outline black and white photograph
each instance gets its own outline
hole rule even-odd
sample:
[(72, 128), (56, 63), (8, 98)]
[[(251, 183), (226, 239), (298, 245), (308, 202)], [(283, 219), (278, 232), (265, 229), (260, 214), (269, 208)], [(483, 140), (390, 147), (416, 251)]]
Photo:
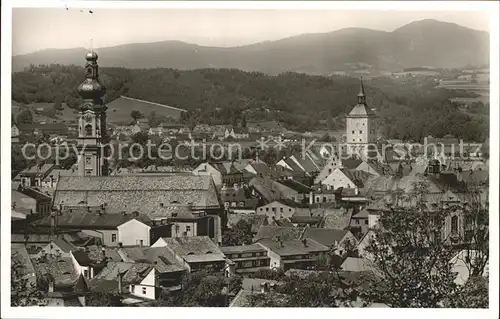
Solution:
[[(375, 2), (283, 2), (53, 1), (9, 1), (2, 5), (2, 195), (1, 199), (2, 255), (2, 318), (75, 318), (96, 307), (108, 307), (110, 316), (150, 316), (164, 308), (183, 308), (167, 315), (188, 316), (193, 308), (237, 308), (223, 316), (242, 316), (241, 308), (279, 308), (291, 317), (308, 316), (303, 308), (343, 308), (319, 313), (321, 317), (368, 307), (377, 316), (391, 316), (392, 308), (445, 308), (460, 317), (498, 318), (498, 115), (498, 2)], [(105, 315), (99, 310), (91, 316)]]

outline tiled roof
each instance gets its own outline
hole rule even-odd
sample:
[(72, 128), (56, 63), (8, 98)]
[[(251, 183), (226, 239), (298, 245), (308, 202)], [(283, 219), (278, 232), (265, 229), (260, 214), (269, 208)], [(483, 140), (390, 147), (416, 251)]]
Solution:
[(153, 268), (152, 265), (144, 263), (122, 262), (108, 262), (105, 268), (100, 271), (89, 283), (90, 289), (98, 291), (116, 292), (118, 288), (118, 282), (119, 274), (123, 274), (122, 280), (122, 284), (125, 285), (139, 283), (146, 277)]
[(54, 166), (54, 164), (44, 164), (42, 165), (34, 165), (30, 167), (26, 168), (20, 172), (20, 175), (33, 175), (37, 174), (44, 175), (50, 172), (50, 171)]
[(92, 264), (92, 260), (91, 260), (86, 252), (82, 250), (77, 250), (72, 252), (73, 256), (80, 266), (88, 266)]
[(100, 247), (96, 245), (92, 245), (85, 248), (89, 250), (86, 253), (93, 263), (100, 263), (104, 261), (104, 257), (106, 257), (108, 261), (114, 261), (118, 262), (123, 260), (119, 254), (118, 255), (117, 249), (113, 248), (105, 247)]
[(362, 160), (356, 159), (342, 159), (342, 166), (347, 169), (354, 169), (358, 167), (362, 162)]
[(311, 239), (306, 239), (306, 244), (301, 240), (297, 239), (291, 240), (281, 240), (281, 246), (278, 241), (270, 239), (260, 239), (259, 243), (270, 249), (275, 253), (281, 256), (304, 255), (313, 252), (325, 252), (329, 250), (327, 247)]
[(220, 250), (225, 254), (243, 253), (250, 252), (261, 252), (266, 251), (263, 247), (257, 244), (253, 244), (249, 245), (231, 246), (228, 246), (220, 247)]
[(220, 208), (220, 204), (214, 184), (210, 176), (178, 175), (143, 175), (139, 176), (85, 177), (60, 177), (54, 198), (54, 204), (71, 205), (77, 205), (81, 203), (91, 206), (105, 205), (106, 211), (111, 213), (132, 212), (136, 211), (143, 214), (158, 213), (163, 211), (162, 206), (173, 204), (191, 205), (195, 209)]
[(367, 218), (369, 217), (369, 213), (368, 208), (367, 210), (366, 208), (362, 210), (356, 214), (351, 217), (353, 218)]
[(314, 228), (309, 228), (311, 227), (307, 228), (301, 238), (308, 238), (312, 239), (321, 244), (327, 247), (332, 246), (335, 242), (340, 243), (341, 241), (346, 235), (350, 231), (346, 230), (338, 229)]
[(42, 201), (46, 202), (51, 201), (51, 197), (39, 191), (32, 188), (21, 188), (17, 191), (19, 192), (34, 199), (38, 201)]
[(347, 117), (373, 117), (376, 115), (375, 114), (367, 105), (363, 104), (357, 104), (351, 111), (348, 115)]
[(15, 258), (21, 262), (24, 266), (24, 267), (23, 271), (25, 276), (30, 277), (34, 277), (35, 275), (35, 270), (28, 253), (24, 244), (11, 244), (11, 252), (12, 258)]
[(185, 269), (179, 265), (178, 265), (174, 255), (165, 247), (125, 247), (119, 249), (120, 255), (124, 257), (124, 260), (129, 261), (152, 264), (158, 272), (163, 273), (181, 271)]
[(237, 221), (244, 220), (252, 224), (251, 229), (252, 233), (257, 233), (260, 227), (263, 226), (267, 226), (268, 224), (268, 220), (267, 216), (263, 215), (245, 214), (230, 213), (229, 215), (228, 213), (228, 224), (231, 228), (232, 225), (236, 225)]
[(364, 183), (372, 177), (375, 176), (371, 174), (364, 171), (346, 169), (344, 168), (340, 169), (345, 176), (347, 177), (354, 183), (359, 187), (364, 187)]
[[(149, 218), (141, 215), (137, 216), (130, 213), (125, 215), (123, 214), (113, 214), (105, 213), (101, 214), (94, 212), (89, 212), (83, 208), (80, 210), (72, 209), (72, 212), (66, 211), (61, 214), (63, 215), (55, 215), (57, 225), (61, 227), (71, 227), (85, 229), (85, 228), (102, 229), (109, 228), (114, 229), (126, 222), (131, 220), (136, 219), (145, 223), (149, 223)], [(34, 222), (33, 224), (36, 225), (50, 226), (52, 217), (48, 216)]]
[(286, 159), (285, 158), (285, 163), (295, 172), (306, 172), (290, 157)]
[(224, 259), (224, 256), (217, 245), (207, 236), (196, 236), (194, 237), (187, 237), (167, 238), (163, 238), (167, 246), (171, 248), (176, 254), (185, 258), (191, 256), (202, 255), (206, 255), (208, 254), (218, 259)]
[(289, 227), (267, 226), (261, 226), (258, 231), (254, 238), (254, 241), (258, 241), (262, 239), (275, 239), (279, 236), (281, 240), (298, 239), (300, 238), (304, 228), (298, 227)]
[(294, 180), (290, 179), (286, 179), (278, 182), (280, 183), (298, 192), (298, 193), (305, 194), (306, 192), (308, 195), (311, 190), (311, 188), (306, 185)]
[(67, 239), (61, 238), (57, 238), (53, 240), (53, 243), (58, 246), (61, 250), (67, 253), (68, 253), (71, 251), (72, 251), (76, 250), (76, 246), (66, 240)]
[(55, 285), (65, 285), (72, 286), (77, 281), (78, 275), (75, 270), (71, 258), (54, 258), (50, 257), (44, 258), (32, 258), (31, 260), (36, 271), (37, 275), (42, 277), (47, 275), (53, 278), (55, 282)]

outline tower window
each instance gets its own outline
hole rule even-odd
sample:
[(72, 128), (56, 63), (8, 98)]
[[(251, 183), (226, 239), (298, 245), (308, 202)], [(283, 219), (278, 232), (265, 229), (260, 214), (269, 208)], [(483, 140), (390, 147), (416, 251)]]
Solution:
[(85, 127), (85, 134), (86, 136), (90, 136), (94, 135), (92, 133), (93, 128), (92, 130), (92, 125), (88, 124)]

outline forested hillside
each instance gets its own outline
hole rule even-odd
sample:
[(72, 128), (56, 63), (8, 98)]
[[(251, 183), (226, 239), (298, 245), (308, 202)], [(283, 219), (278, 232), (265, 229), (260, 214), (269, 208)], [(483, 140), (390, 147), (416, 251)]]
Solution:
[[(356, 102), (356, 97), (359, 91), (359, 79), (344, 77), (332, 77), (312, 76), (289, 72), (274, 76), (256, 72), (246, 72), (234, 69), (205, 69), (186, 71), (159, 68), (153, 69), (101, 68), (101, 80), (107, 87), (106, 101), (109, 102), (121, 95), (160, 103), (188, 110), (190, 115), (183, 121), (194, 123), (221, 124), (237, 124), (244, 118), (246, 122), (253, 121), (278, 120), (291, 130), (304, 131), (319, 129), (343, 130), (343, 116), (350, 111)], [(434, 88), (435, 82), (411, 80), (397, 81), (386, 78), (375, 78), (365, 83), (368, 104), (377, 111), (381, 121), (381, 132), (388, 137), (420, 140), (425, 135), (442, 136), (449, 133), (470, 140), (483, 140), (488, 134), (488, 118), (479, 116), (472, 117), (459, 111), (457, 105), (447, 102), (451, 97), (472, 95), (465, 92), (453, 92)], [(37, 102), (53, 103), (57, 100), (65, 101), (69, 107), (76, 108), (81, 101), (75, 89), (83, 79), (83, 68), (76, 66), (51, 65), (34, 67), (13, 74), (12, 99), (17, 102), (27, 104)]]

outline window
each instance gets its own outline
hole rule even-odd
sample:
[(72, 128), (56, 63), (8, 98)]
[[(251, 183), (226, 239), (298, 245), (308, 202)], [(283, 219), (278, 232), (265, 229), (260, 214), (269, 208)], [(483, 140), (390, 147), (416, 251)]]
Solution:
[(265, 266), (266, 262), (266, 260), (260, 260), (260, 264), (261, 266)]
[(451, 232), (454, 234), (458, 233), (458, 218), (457, 216), (453, 216), (451, 219)]
[(266, 206), (266, 212), (270, 211), (269, 210), (268, 206), (267, 208)]
[(88, 165), (90, 165), (92, 162), (92, 158), (90, 157), (86, 157), (85, 159), (85, 163)]
[(353, 129), (352, 134), (355, 134), (355, 131)]
[(360, 142), (363, 140), (359, 139)]
[(186, 226), (186, 230), (187, 232), (191, 231), (191, 226)]
[(361, 135), (363, 133), (361, 129), (359, 132)]
[(141, 248), (143, 245), (143, 240), (141, 238), (140, 243)]
[(260, 208), (260, 211), (263, 211), (263, 208)]
[(365, 126), (365, 123), (363, 121), (362, 125)]
[(323, 197), (323, 202), (326, 202), (326, 197)]
[(146, 294), (147, 290), (146, 291), (146, 287), (142, 287), (142, 293), (145, 294)]
[(280, 207), (280, 212), (283, 213), (283, 207)]
[(328, 172), (331, 173), (332, 171), (332, 169), (328, 169)]
[(369, 221), (368, 223), (368, 220), (365, 220), (365, 225), (368, 225)]
[(92, 136), (93, 134), (93, 129), (91, 124), (87, 124), (85, 127), (85, 135), (88, 136)]
[(272, 207), (272, 211), (275, 212), (276, 212), (276, 207)]
[(83, 273), (84, 277), (88, 278), (88, 270), (86, 269), (84, 269)]
[(359, 224), (360, 223), (358, 219), (356, 219), (355, 222), (355, 224)]
[(180, 227), (181, 226), (177, 225), (175, 227), (175, 231), (177, 234), (180, 230)]
[(131, 292), (135, 292), (135, 285), (131, 285)]
[(291, 210), (293, 209), (289, 208), (289, 212), (293, 211)]

